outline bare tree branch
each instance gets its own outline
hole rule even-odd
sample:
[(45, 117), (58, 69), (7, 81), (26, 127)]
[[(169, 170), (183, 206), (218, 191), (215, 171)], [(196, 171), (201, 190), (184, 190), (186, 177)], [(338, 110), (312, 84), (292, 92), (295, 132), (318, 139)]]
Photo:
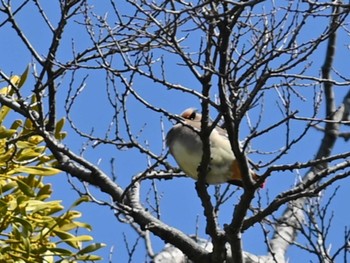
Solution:
[[(350, 6), (340, 1), (264, 1), (260, 0), (240, 1), (201, 1), (196, 2), (168, 0), (157, 4), (147, 0), (103, 1), (94, 3), (96, 9), (87, 0), (56, 1), (56, 10), (49, 9), (44, 2), (39, 0), (16, 2), (1, 0), (0, 12), (5, 16), (0, 24), (0, 33), (4, 40), (11, 31), (16, 36), (22, 51), (33, 58), (33, 72), (26, 90), (19, 89), (18, 77), (7, 76), (6, 63), (11, 64), (14, 60), (3, 62), (0, 78), (6, 86), (1, 90), (0, 104), (31, 120), (32, 133), (44, 137), (43, 146), (49, 149), (57, 161), (57, 167), (79, 181), (69, 181), (78, 194), (89, 194), (93, 203), (111, 208), (118, 223), (128, 224), (137, 236), (134, 241), (122, 235), (130, 261), (135, 259), (141, 243), (147, 259), (156, 262), (287, 262), (287, 251), (293, 245), (324, 262), (332, 262), (343, 253), (346, 262), (348, 255), (349, 226), (342, 234), (345, 240), (333, 252), (328, 249), (328, 236), (331, 226), (328, 211), (332, 206), (330, 201), (323, 207), (321, 200), (325, 193), (350, 176), (348, 145), (334, 152), (336, 142), (345, 144), (350, 137), (349, 132), (350, 92), (343, 89), (350, 84), (350, 73), (338, 66), (337, 55), (343, 56), (345, 44), (335, 42), (338, 34), (349, 42), (348, 17)], [(165, 148), (164, 117), (172, 121), (179, 121), (177, 108), (191, 100), (199, 102), (202, 115), (201, 129), (198, 133), (203, 143), (203, 154), (193, 195), (200, 203), (202, 211), (198, 216), (204, 221), (205, 237), (193, 236), (163, 221), (162, 215), (171, 208), (162, 206), (161, 196), (168, 194), (164, 182), (175, 186), (177, 179), (186, 175), (174, 165)], [(225, 130), (241, 172), (243, 188), (233, 190), (229, 186), (213, 188), (207, 185), (205, 179), (210, 167), (213, 152), (210, 143), (210, 135), (217, 125)], [(263, 244), (267, 251), (264, 256), (249, 253), (243, 243), (245, 231), (255, 228), (256, 224), (263, 230), (257, 243)], [(28, 11), (40, 19), (38, 28), (46, 28), (48, 41), (37, 47), (29, 29), (22, 25), (23, 17), (28, 18)], [(57, 120), (63, 116), (67, 119), (71, 138), (62, 142), (55, 129)], [(271, 189), (286, 173), (305, 174), (294, 185)], [(110, 173), (103, 166), (88, 159), (89, 154), (110, 158)], [(308, 141), (314, 134), (324, 136), (318, 145), (308, 145)], [(167, 244), (159, 254), (153, 242), (157, 237)], [(303, 148), (314, 149), (315, 156), (297, 155)], [(92, 194), (91, 188), (105, 194), (99, 199)], [(125, 168), (125, 156), (130, 160), (131, 172)], [(250, 177), (253, 172), (260, 178), (257, 182)], [(223, 211), (229, 219), (221, 224)], [(81, 143), (83, 149), (75, 151), (76, 143)], [(260, 191), (260, 187), (266, 179), (268, 186)], [(287, 175), (285, 184), (292, 183)], [(170, 209), (181, 209), (181, 204)], [(179, 216), (188, 216), (180, 211)], [(300, 241), (300, 234), (306, 239)]]

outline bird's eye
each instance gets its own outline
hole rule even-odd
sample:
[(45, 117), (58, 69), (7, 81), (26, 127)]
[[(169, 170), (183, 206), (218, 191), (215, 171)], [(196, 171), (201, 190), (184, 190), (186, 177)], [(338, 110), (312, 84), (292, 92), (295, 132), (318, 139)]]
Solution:
[(196, 117), (196, 111), (194, 111), (190, 114), (189, 118), (190, 120), (194, 120)]

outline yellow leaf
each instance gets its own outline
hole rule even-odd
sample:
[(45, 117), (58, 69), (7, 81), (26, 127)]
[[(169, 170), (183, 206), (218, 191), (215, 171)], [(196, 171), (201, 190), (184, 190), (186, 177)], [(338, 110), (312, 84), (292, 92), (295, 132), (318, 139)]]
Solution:
[(44, 200), (52, 194), (52, 189), (50, 184), (46, 184), (48, 185), (45, 185), (41, 188), (37, 194), (37, 197), (41, 199), (39, 200)]
[(42, 210), (48, 210), (48, 211), (53, 209), (58, 210), (62, 210), (63, 208), (63, 207), (60, 203), (62, 202), (60, 201), (55, 201), (45, 202), (38, 200), (29, 200), (24, 203), (27, 211), (32, 211), (32, 213), (35, 213)]
[(52, 158), (48, 156), (41, 156), (40, 159), (40, 163), (45, 163), (51, 160), (52, 160)]
[[(71, 222), (71, 223), (66, 223), (62, 225), (60, 225), (59, 229), (62, 231), (70, 231), (74, 229), (77, 229), (77, 224)], [(67, 220), (65, 220), (62, 222), (66, 221), (70, 222), (71, 221)], [(62, 224), (61, 220), (60, 223), (61, 224)]]
[(17, 130), (23, 123), (23, 121), (21, 120), (17, 120), (13, 122), (10, 128), (11, 129)]
[(33, 160), (41, 155), (42, 154), (35, 151), (32, 149), (25, 149), (19, 153), (19, 156), (16, 156), (16, 160), (17, 162), (21, 162), (26, 161)]
[(8, 86), (6, 87), (2, 87), (4, 88), (0, 89), (0, 94), (4, 95), (8, 95), (10, 91), (10, 87)]
[(2, 124), (2, 123), (9, 112), (10, 110), (10, 108), (6, 106), (2, 106), (0, 109), (0, 124)]
[(15, 151), (15, 148), (13, 148), (9, 149), (9, 150), (5, 152), (0, 154), (0, 164), (2, 165), (9, 161), (13, 155)]
[(16, 199), (12, 199), (8, 201), (7, 202), (7, 209), (10, 211), (14, 211), (18, 206), (17, 200)]
[(35, 145), (40, 143), (44, 140), (42, 136), (36, 135), (34, 136), (32, 136), (28, 138), (28, 142), (35, 144)]
[(20, 166), (15, 168), (8, 174), (23, 173), (24, 173), (42, 176), (49, 176), (57, 174), (61, 172), (60, 170), (55, 168), (49, 167), (45, 167), (27, 166)]
[(73, 252), (67, 249), (59, 248), (50, 248), (47, 250), (51, 251), (54, 255), (69, 256), (72, 256), (73, 254)]
[(16, 75), (15, 75), (10, 78), (10, 82), (15, 86), (17, 86), (20, 81), (20, 76)]
[(28, 141), (24, 141), (24, 140), (22, 141), (18, 141), (16, 144), (17, 147), (23, 149), (23, 148), (27, 148), (35, 146), (37, 146), (32, 143)]
[(70, 210), (66, 212), (65, 217), (66, 219), (70, 219), (71, 220), (76, 218), (80, 218), (81, 216), (81, 212), (73, 210)]
[(10, 138), (12, 135), (16, 133), (16, 130), (14, 129), (7, 129), (3, 126), (0, 126), (0, 139), (6, 138)]

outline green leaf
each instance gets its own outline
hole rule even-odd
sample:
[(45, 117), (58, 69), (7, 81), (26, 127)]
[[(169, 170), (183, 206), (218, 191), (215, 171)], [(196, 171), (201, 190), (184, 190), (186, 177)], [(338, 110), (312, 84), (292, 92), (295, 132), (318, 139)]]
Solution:
[(75, 236), (61, 241), (68, 242), (84, 242), (91, 241), (94, 239), (91, 236), (87, 235), (83, 235), (79, 236)]
[(26, 252), (26, 254), (29, 254), (31, 249), (30, 243), (30, 239), (29, 238), (22, 235), (20, 239), (21, 240), (23, 245), (24, 245), (24, 248)]
[(95, 261), (102, 260), (102, 257), (95, 255), (80, 255), (76, 257), (77, 260), (82, 261)]
[(48, 185), (45, 185), (41, 188), (40, 189), (38, 193), (37, 194), (38, 199), (43, 200), (47, 199), (52, 193), (52, 189), (50, 184), (46, 184)]
[(54, 233), (62, 240), (57, 243), (63, 242), (67, 243), (69, 245), (74, 248), (79, 249), (80, 244), (78, 243), (80, 242), (72, 242), (72, 239), (76, 237), (72, 234), (71, 233), (58, 230), (54, 230)]
[(64, 223), (60, 224), (60, 230), (65, 231), (69, 231), (78, 228), (84, 228), (90, 231), (92, 230), (92, 229), (91, 225), (88, 224), (83, 222), (75, 221), (70, 221), (70, 219), (68, 223)]
[(55, 138), (57, 139), (61, 139), (61, 132), (65, 123), (65, 118), (61, 118), (56, 124), (55, 131)]
[(84, 228), (90, 231), (92, 230), (92, 229), (91, 225), (83, 222), (75, 221), (74, 220), (74, 225), (75, 223), (76, 227)]
[(34, 197), (35, 195), (33, 189), (27, 184), (21, 180), (17, 180), (17, 184), (19, 189), (26, 195), (30, 197)]
[(21, 225), (22, 225), (22, 227), (26, 229), (26, 231), (30, 232), (31, 234), (33, 231), (33, 227), (29, 221), (22, 218), (16, 217), (14, 217), (13, 220), (13, 222), (18, 223)]
[(30, 67), (28, 66), (30, 65), (28, 65), (20, 77), (20, 79), (17, 86), (19, 88), (21, 88), (25, 82), (28, 76)]
[(52, 253), (56, 255), (67, 256), (72, 256), (73, 254), (73, 252), (69, 251), (71, 250), (60, 248), (49, 248), (48, 250), (52, 252)]
[(0, 190), (1, 194), (2, 194), (10, 190), (11, 190), (17, 186), (17, 183), (15, 181), (11, 181), (9, 182), (4, 185), (0, 187)]
[(85, 195), (82, 196), (73, 203), (70, 208), (71, 209), (79, 205), (84, 202), (89, 202), (90, 200), (89, 196)]
[(77, 254), (81, 254), (79, 255), (90, 253), (99, 249), (106, 246), (106, 244), (102, 243), (96, 243), (92, 244), (84, 248), (77, 252)]

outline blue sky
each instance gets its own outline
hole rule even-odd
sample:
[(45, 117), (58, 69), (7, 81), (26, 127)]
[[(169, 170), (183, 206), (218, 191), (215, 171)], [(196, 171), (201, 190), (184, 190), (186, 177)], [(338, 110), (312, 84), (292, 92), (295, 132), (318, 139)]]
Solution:
[[(189, 234), (195, 234), (197, 219), (199, 236), (205, 237), (205, 221), (200, 203), (194, 188), (194, 181), (187, 178), (181, 178), (168, 181), (156, 181), (158, 191), (161, 195), (161, 215), (165, 222)], [(111, 121), (112, 108), (108, 104), (106, 92), (105, 76), (102, 71), (90, 70), (76, 76), (75, 88), (87, 74), (86, 86), (73, 107), (71, 116), (75, 123), (82, 131), (89, 133), (94, 129), (94, 135), (103, 137)], [(113, 246), (113, 262), (127, 262), (123, 232), (128, 242), (133, 243), (137, 235), (128, 225), (118, 222), (110, 208), (91, 204), (85, 204), (80, 207), (83, 214), (82, 220), (91, 224), (93, 228), (91, 235), (95, 237), (95, 241), (106, 243), (107, 247), (98, 252), (106, 259), (110, 258), (110, 251)], [(135, 150), (118, 151), (114, 146), (100, 145), (95, 148), (89, 147), (83, 155), (91, 162), (100, 166), (106, 173), (110, 173), (110, 159), (115, 158), (116, 162), (115, 166), (118, 183), (124, 187), (129, 183), (132, 177), (147, 168), (147, 159)], [(189, 107), (200, 108), (200, 101), (195, 96), (178, 91), (170, 90), (142, 78), (137, 78), (134, 87), (147, 101), (172, 113), (179, 113)], [(161, 115), (146, 109), (131, 97), (128, 101), (132, 130), (140, 135), (140, 142), (149, 146), (155, 153), (164, 154), (160, 119)], [(18, 74), (32, 61), (32, 57), (25, 49), (12, 29), (7, 26), (0, 29), (2, 41), (0, 69), (4, 72)], [(18, 17), (19, 24), (40, 54), (46, 55), (50, 38), (49, 33), (42, 20), (36, 16), (35, 9), (27, 8)], [(322, 133), (313, 130), (299, 145), (292, 149), (286, 157), (280, 160), (275, 164), (307, 161), (315, 155)], [(81, 25), (74, 23), (65, 31), (63, 44), (58, 53), (62, 62), (72, 58), (71, 48), (73, 43), (77, 50), (81, 50), (91, 45)], [(348, 225), (350, 217), (342, 207), (349, 196), (347, 188), (350, 180), (344, 180), (341, 184), (347, 186), (340, 189), (334, 201), (335, 217), (330, 240), (336, 246), (339, 235), (343, 234), (344, 226)], [(262, 196), (269, 195), (270, 199), (293, 186), (298, 177), (297, 171), (293, 172), (284, 172), (269, 178), (265, 188), (258, 191)], [(196, 90), (200, 91), (200, 85), (185, 68), (175, 64), (181, 60), (174, 56), (169, 56), (166, 61), (167, 75), (170, 80)], [(54, 199), (62, 199), (66, 207), (79, 196), (67, 182), (67, 176), (62, 174), (46, 180), (54, 185)], [(283, 146), (285, 127), (281, 127), (263, 137), (253, 141), (252, 148), (262, 151), (273, 151)], [(257, 226), (243, 234), (244, 249), (251, 253), (264, 254), (266, 250), (260, 227)], [(277, 93), (272, 90), (267, 93), (262, 127), (266, 127), (282, 117), (277, 106), (280, 101)], [(299, 89), (300, 93), (305, 97), (305, 101), (294, 97), (292, 109), (299, 110), (301, 116), (310, 117), (312, 106), (313, 92), (311, 88)], [(340, 34), (338, 41), (339, 50), (336, 56), (336, 68), (343, 71), (348, 68), (347, 59), (341, 59), (349, 56), (349, 38), (344, 34)], [(221, 210), (219, 218), (221, 225), (230, 221), (234, 205), (239, 198), (240, 189)], [(80, 138), (66, 123), (68, 134), (65, 143), (77, 153), (81, 150), (85, 140)], [(63, 107), (69, 85), (69, 73), (60, 85), (58, 110), (60, 118), (65, 115)], [(314, 59), (312, 74), (317, 75), (323, 62), (324, 45), (322, 45), (316, 55), (309, 59)], [(58, 6), (50, 2), (43, 5), (54, 25), (58, 16), (57, 10)], [(102, 15), (110, 10), (107, 1), (92, 1), (95, 11)], [(141, 240), (133, 262), (144, 262), (143, 244)], [(305, 123), (301, 121), (293, 121), (293, 136), (299, 133)], [(336, 153), (348, 150), (348, 144), (340, 139), (335, 148)], [(339, 87), (335, 89), (339, 103), (349, 87)], [(257, 162), (261, 160), (265, 161), (272, 157), (255, 154), (250, 157)], [(157, 252), (164, 246), (163, 241), (154, 238), (154, 247)], [(109, 200), (104, 194), (100, 194), (97, 189), (90, 187), (91, 192), (98, 198)], [(32, 89), (33, 78), (29, 78), (25, 88), (28, 95)], [(299, 257), (301, 251), (292, 248), (290, 252), (291, 259)], [(187, 40), (189, 46), (198, 44), (197, 36), (192, 36)], [(143, 184), (143, 197), (147, 196), (150, 182)], [(241, 138), (250, 133), (245, 123), (241, 131)], [(259, 108), (251, 110), (252, 121), (256, 120)], [(172, 124), (163, 117), (165, 131), (169, 130)], [(316, 32), (311, 30), (312, 26), (306, 37), (310, 37)], [(127, 11), (127, 7), (120, 3), (120, 9)], [(82, 187), (74, 178), (75, 185)], [(216, 93), (215, 88), (212, 93), (213, 99)], [(110, 22), (115, 18), (111, 14)], [(318, 116), (322, 117), (323, 109)], [(174, 160), (170, 157), (170, 161), (175, 164)], [(115, 65), (120, 66), (116, 60)], [(304, 174), (304, 170), (299, 173)], [(152, 193), (149, 198), (153, 198)]]

